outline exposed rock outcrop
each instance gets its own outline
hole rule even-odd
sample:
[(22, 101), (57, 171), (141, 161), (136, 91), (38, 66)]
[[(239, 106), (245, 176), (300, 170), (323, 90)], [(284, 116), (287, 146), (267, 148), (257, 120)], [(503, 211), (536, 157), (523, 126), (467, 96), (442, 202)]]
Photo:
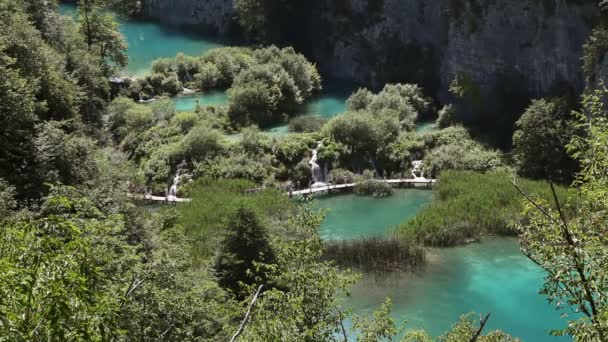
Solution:
[[(308, 27), (300, 28), (308, 31), (313, 44), (310, 53), (325, 73), (331, 76), (350, 79), (377, 86), (388, 81), (404, 81), (421, 83), (432, 93), (444, 96), (454, 76), (465, 73), (483, 89), (499, 88), (505, 78), (518, 80), (518, 85), (522, 83), (532, 95), (541, 95), (557, 85), (564, 82), (578, 91), (585, 85), (581, 70), (582, 46), (598, 13), (594, 0), (341, 0), (315, 0), (310, 3), (317, 8), (309, 11)], [(234, 25), (234, 12), (231, 0), (146, 0), (144, 12), (148, 16), (173, 25), (198, 25), (226, 35)]]
[(232, 4), (232, 0), (143, 0), (142, 15), (147, 18), (157, 20), (165, 24), (175, 26), (186, 26), (196, 28), (202, 31), (212, 32), (223, 36), (227, 35), (234, 26), (234, 10)]

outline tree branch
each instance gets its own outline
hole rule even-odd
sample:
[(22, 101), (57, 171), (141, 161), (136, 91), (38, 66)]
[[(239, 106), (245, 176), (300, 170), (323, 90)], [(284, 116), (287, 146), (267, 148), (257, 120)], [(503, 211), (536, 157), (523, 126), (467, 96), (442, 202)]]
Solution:
[(483, 319), (480, 314), (480, 325), (476, 332), (474, 334), (469, 341), (470, 342), (476, 342), (483, 330), (491, 314), (491, 312), (490, 311)]
[(248, 323), (252, 308), (257, 300), (260, 293), (264, 285), (260, 285), (255, 293), (246, 313), (246, 314), (239, 327), (235, 333), (230, 340), (230, 342), (235, 342), (240, 334), (243, 332), (246, 325)]

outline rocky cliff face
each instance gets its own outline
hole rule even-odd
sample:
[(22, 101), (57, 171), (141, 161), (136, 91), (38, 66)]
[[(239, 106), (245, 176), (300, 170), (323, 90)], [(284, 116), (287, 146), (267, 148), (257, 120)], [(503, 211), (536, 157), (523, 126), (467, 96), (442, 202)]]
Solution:
[[(590, 31), (590, 25), (598, 11), (590, 0), (341, 0), (317, 0), (307, 29), (314, 43), (310, 53), (325, 73), (337, 77), (350, 79), (377, 86), (388, 81), (406, 81), (421, 83), (431, 92), (444, 97), (455, 75), (465, 74), (483, 89), (499, 88), (503, 82), (515, 81), (533, 95), (540, 95), (565, 82), (576, 89), (581, 89), (583, 85), (581, 66), (582, 46)], [(225, 35), (235, 20), (231, 0), (147, 0), (146, 11), (148, 16), (173, 24), (203, 25)]]
[(177, 26), (187, 26), (194, 27), (198, 29), (215, 33), (223, 36), (227, 35), (234, 26), (233, 18), (234, 12), (232, 4), (232, 0), (143, 0), (142, 15), (148, 18), (157, 20), (168, 25)]

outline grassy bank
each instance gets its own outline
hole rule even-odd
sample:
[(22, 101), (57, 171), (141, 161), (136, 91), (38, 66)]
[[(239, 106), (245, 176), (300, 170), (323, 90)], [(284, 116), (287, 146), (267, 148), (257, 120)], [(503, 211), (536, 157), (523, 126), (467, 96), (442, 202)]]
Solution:
[(181, 222), (185, 229), (186, 233), (193, 241), (193, 255), (196, 260), (202, 260), (210, 257), (215, 250), (215, 246), (221, 237), (231, 215), (239, 206), (244, 206), (255, 211), (258, 217), (265, 225), (270, 226), (274, 221), (285, 220), (292, 214), (293, 203), (277, 189), (255, 190), (258, 185), (246, 180), (228, 180), (222, 179), (218, 180), (204, 179), (196, 182), (192, 189), (192, 202), (181, 206)]
[[(432, 246), (449, 246), (461, 243), (470, 239), (476, 239), (483, 234), (516, 235), (512, 225), (521, 215), (523, 199), (511, 183), (513, 176), (505, 172), (496, 172), (482, 173), (467, 171), (445, 171), (441, 176), (434, 190), (435, 196), (434, 202), (424, 208), (413, 218), (400, 225), (397, 230), (398, 236), (407, 241), (415, 241), (421, 244)], [(551, 191), (547, 182), (522, 179), (517, 179), (517, 184), (527, 193), (535, 197), (539, 197), (551, 202)], [(564, 187), (557, 187), (558, 196), (565, 199), (568, 193)]]

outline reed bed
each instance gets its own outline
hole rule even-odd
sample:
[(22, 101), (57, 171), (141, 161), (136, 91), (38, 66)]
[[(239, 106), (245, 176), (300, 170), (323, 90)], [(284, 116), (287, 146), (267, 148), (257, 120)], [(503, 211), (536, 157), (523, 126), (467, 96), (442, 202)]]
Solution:
[[(445, 171), (441, 176), (434, 190), (436, 200), (424, 208), (413, 218), (403, 223), (398, 227), (397, 232), (402, 239), (430, 246), (450, 246), (477, 239), (484, 234), (507, 235), (517, 235), (514, 225), (520, 217), (523, 207), (524, 199), (512, 184), (513, 176), (506, 172), (502, 171), (483, 173), (469, 171)], [(536, 181), (525, 179), (517, 179), (517, 183), (528, 195), (553, 202), (549, 184), (543, 181)], [(565, 201), (567, 197), (567, 189), (559, 186), (557, 190), (559, 198)]]
[(324, 258), (335, 261), (339, 266), (354, 268), (367, 272), (376, 273), (383, 273), (410, 270), (423, 266), (425, 262), (425, 252), (421, 247), (393, 237), (375, 237), (358, 240), (333, 242), (326, 243)]

